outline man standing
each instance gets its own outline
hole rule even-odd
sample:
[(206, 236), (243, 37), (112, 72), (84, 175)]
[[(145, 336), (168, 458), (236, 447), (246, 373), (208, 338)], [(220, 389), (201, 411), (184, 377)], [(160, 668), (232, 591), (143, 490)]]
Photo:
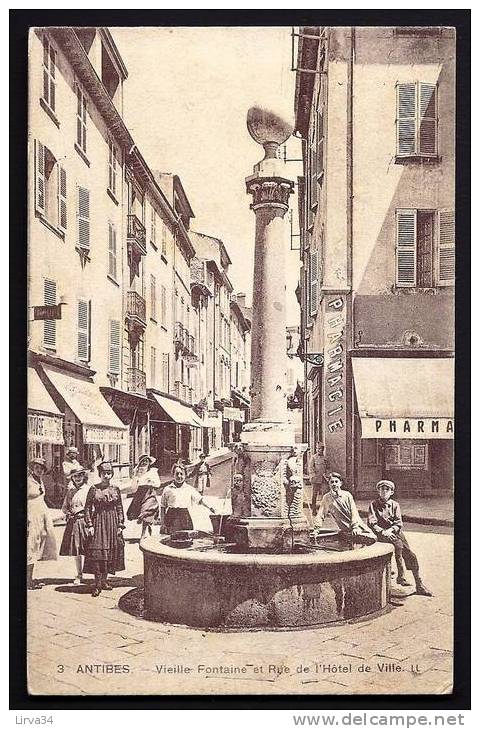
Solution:
[(72, 471), (77, 470), (82, 468), (82, 467), (78, 460), (78, 456), (79, 452), (77, 448), (73, 446), (68, 446), (65, 452), (65, 459), (62, 465), (63, 477), (63, 481), (64, 493), (68, 487), (70, 483), (70, 479)]

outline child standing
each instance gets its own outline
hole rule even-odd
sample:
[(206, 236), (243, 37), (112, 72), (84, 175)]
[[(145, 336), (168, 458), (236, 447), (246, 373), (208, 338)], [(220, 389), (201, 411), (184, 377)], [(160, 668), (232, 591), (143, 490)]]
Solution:
[(368, 524), (377, 536), (378, 541), (390, 543), (394, 546), (397, 569), (397, 584), (404, 586), (411, 585), (406, 578), (405, 569), (412, 571), (416, 587), (416, 594), (431, 597), (433, 593), (426, 588), (420, 576), (418, 560), (415, 554), (411, 549), (403, 532), (403, 523), (399, 503), (392, 498), (396, 486), (392, 481), (382, 480), (377, 483), (376, 487), (379, 497), (370, 503), (368, 518)]
[(83, 557), (86, 552), (88, 537), (87, 528), (85, 522), (85, 505), (89, 488), (87, 472), (81, 467), (70, 471), (70, 484), (61, 509), (66, 515), (67, 522), (60, 549), (60, 556), (74, 556), (76, 567), (76, 577), (73, 584), (80, 584), (83, 576)]
[(176, 463), (173, 467), (173, 482), (165, 487), (161, 496), (160, 509), (161, 533), (172, 534), (177, 531), (188, 530), (193, 530), (193, 524), (190, 509), (195, 504), (204, 505), (211, 513), (215, 513), (213, 508), (206, 505), (201, 495), (196, 489), (186, 482), (186, 470), (184, 465), (180, 463)]

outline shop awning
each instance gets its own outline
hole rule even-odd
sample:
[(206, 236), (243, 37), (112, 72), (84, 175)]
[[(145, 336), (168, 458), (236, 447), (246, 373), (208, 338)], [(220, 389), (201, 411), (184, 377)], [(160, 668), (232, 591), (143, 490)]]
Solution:
[(122, 445), (128, 443), (128, 430), (104, 398), (97, 385), (88, 380), (58, 371), (44, 365), (43, 370), (51, 383), (82, 425), (84, 443), (90, 444), (115, 444)]
[(63, 426), (63, 415), (57, 407), (41, 380), (36, 371), (33, 367), (28, 367), (27, 382), (28, 426), (28, 439), (31, 441), (47, 443), (59, 445), (64, 443)]
[(175, 423), (183, 425), (188, 425), (194, 427), (204, 427), (202, 421), (196, 414), (193, 409), (179, 402), (152, 392), (152, 395), (158, 404)]
[(449, 439), (454, 438), (454, 358), (380, 358), (358, 357), (352, 359), (358, 410), (361, 421), (362, 438)]

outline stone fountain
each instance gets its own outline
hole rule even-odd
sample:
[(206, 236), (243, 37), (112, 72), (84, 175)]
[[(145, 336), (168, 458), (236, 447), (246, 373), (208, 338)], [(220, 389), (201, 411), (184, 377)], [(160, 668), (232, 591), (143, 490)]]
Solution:
[(226, 541), (222, 543), (200, 534), (187, 549), (176, 548), (168, 538), (146, 537), (140, 544), (144, 558), (145, 612), (152, 619), (195, 626), (223, 628), (296, 627), (324, 624), (376, 612), (386, 608), (390, 586), (390, 562), (392, 546), (385, 544), (349, 548), (331, 537), (323, 546), (310, 545), (308, 524), (303, 511), (303, 475), (302, 458), (307, 445), (295, 443), (293, 428), (288, 419), (286, 388), (286, 365), (285, 228), (284, 219), (294, 185), (284, 174), (284, 165), (277, 157), (277, 149), (292, 134), (292, 127), (274, 113), (254, 106), (248, 111), (247, 126), (251, 137), (264, 148), (265, 154), (246, 181), (247, 192), (252, 196), (251, 208), (255, 214), (254, 292), (252, 306), (252, 390), (251, 421), (244, 426), (240, 442), (232, 446), (234, 455), (231, 488), (232, 515), (225, 519), (222, 531)]

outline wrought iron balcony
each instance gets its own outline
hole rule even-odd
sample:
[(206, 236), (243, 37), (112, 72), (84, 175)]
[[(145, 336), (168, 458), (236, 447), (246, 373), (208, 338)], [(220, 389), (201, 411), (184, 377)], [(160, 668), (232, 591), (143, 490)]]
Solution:
[(127, 217), (127, 241), (129, 250), (134, 256), (136, 258), (146, 255), (147, 251), (146, 244), (146, 230), (144, 225), (135, 214), (129, 214)]
[(146, 377), (145, 373), (137, 368), (131, 368), (133, 367), (127, 369), (127, 388), (129, 392), (145, 396), (146, 394)]
[(127, 319), (135, 320), (137, 324), (144, 328), (146, 327), (146, 303), (143, 297), (135, 291), (128, 291), (127, 294), (126, 313)]

